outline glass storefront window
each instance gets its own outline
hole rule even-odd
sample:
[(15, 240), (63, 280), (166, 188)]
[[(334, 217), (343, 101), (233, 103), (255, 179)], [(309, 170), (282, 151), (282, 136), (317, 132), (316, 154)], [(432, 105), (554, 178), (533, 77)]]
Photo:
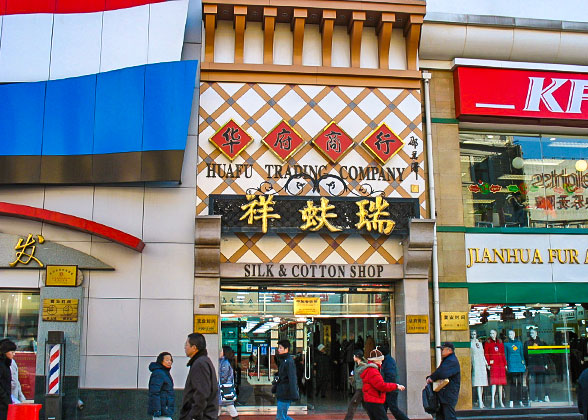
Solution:
[(34, 399), (36, 368), (37, 341), (40, 300), (38, 291), (0, 291), (0, 329), (3, 338), (7, 338), (13, 341), (17, 346), (17, 350), (15, 356), (15, 360), (19, 368), (19, 379), (23, 393), (28, 400)]
[(588, 228), (588, 143), (588, 139), (551, 136), (529, 136), (496, 134), (460, 133), (462, 187), (465, 225), (472, 227), (565, 227)]
[(574, 384), (583, 369), (584, 361), (588, 354), (588, 310), (588, 305), (574, 304), (567, 305), (538, 304), (534, 305), (472, 305), (469, 315), (471, 346), (473, 399), (473, 407), (545, 407), (574, 405), (576, 399)]

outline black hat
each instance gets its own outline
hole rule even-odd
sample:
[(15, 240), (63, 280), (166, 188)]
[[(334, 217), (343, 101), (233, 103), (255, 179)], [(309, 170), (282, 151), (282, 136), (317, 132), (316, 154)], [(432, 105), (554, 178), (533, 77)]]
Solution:
[(17, 347), (15, 343), (8, 339), (3, 339), (0, 343), (0, 355), (4, 355), (6, 353), (10, 351), (14, 351), (18, 348)]
[(438, 346), (436, 347), (441, 349), (446, 348), (450, 348), (454, 351), (455, 351), (455, 347), (453, 343), (449, 342), (445, 342)]
[(353, 354), (357, 357), (361, 359), (362, 357), (363, 359), (364, 353), (361, 349), (356, 349), (358, 350), (355, 350)]

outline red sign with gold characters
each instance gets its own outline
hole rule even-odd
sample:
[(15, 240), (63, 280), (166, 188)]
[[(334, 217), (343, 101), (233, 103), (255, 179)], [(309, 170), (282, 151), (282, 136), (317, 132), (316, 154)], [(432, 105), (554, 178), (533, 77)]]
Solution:
[(263, 143), (282, 161), (285, 162), (303, 145), (304, 141), (292, 127), (283, 120), (263, 139)]
[(253, 140), (240, 126), (231, 119), (214, 134), (209, 140), (211, 142), (231, 161), (235, 159)]
[(394, 155), (400, 151), (404, 144), (404, 142), (384, 123), (383, 123), (378, 127), (367, 137), (362, 142), (363, 146), (369, 151), (383, 164), (387, 163)]
[(335, 163), (343, 157), (352, 147), (354, 142), (335, 122), (331, 122), (313, 141), (315, 145), (331, 162)]

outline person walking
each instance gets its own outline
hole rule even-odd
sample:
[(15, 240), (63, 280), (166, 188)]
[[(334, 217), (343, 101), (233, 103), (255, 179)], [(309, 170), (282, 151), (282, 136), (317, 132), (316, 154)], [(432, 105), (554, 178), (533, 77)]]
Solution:
[(6, 420), (8, 413), (8, 406), (12, 403), (11, 392), (11, 385), (12, 377), (10, 367), (12, 363), (17, 347), (15, 343), (8, 339), (3, 339), (0, 343), (0, 420)]
[(363, 393), (363, 406), (371, 420), (387, 420), (387, 416), (385, 407), (386, 393), (397, 390), (404, 391), (405, 386), (395, 383), (389, 383), (385, 382), (380, 372), (380, 368), (384, 359), (384, 356), (379, 349), (373, 349), (368, 359), (369, 363), (365, 369), (361, 374), (363, 385), (362, 389)]
[(299, 399), (299, 395), (297, 387), (296, 369), (292, 358), (289, 353), (291, 345), (289, 340), (286, 339), (278, 341), (278, 354), (277, 358), (278, 364), (278, 373), (274, 380), (271, 392), (276, 394), (277, 404), (277, 409), (276, 420), (294, 420), (288, 414), (288, 410), (292, 402)]
[(172, 355), (168, 352), (161, 352), (158, 356), (155, 362), (151, 362), (148, 369), (152, 372), (149, 380), (148, 403), (148, 414), (152, 416), (154, 420), (171, 420), (175, 410), (175, 401), (174, 384), (170, 372), (173, 362)]
[[(384, 381), (390, 383), (396, 383), (397, 377), (397, 365), (395, 360), (391, 355), (389, 346), (385, 344), (379, 347), (384, 357), (381, 370)], [(408, 416), (398, 407), (398, 391), (394, 391), (386, 393), (385, 409), (386, 413), (389, 409), (396, 420), (409, 420)]]
[(315, 363), (315, 369), (316, 387), (315, 396), (321, 395), (322, 398), (326, 398), (326, 392), (328, 385), (330, 381), (331, 369), (331, 361), (329, 357), (326, 353), (326, 348), (323, 344), (319, 344)]
[(455, 349), (453, 343), (447, 342), (437, 347), (441, 349), (442, 361), (437, 370), (427, 377), (427, 383), (431, 383), (438, 380), (449, 379), (449, 383), (437, 392), (440, 405), (440, 410), (436, 416), (436, 420), (456, 420), (455, 407), (457, 403), (460, 389), (460, 367), (458, 359), (454, 353)]
[(179, 420), (218, 420), (218, 384), (214, 366), (208, 355), (206, 348), (206, 341), (204, 335), (197, 333), (190, 333), (184, 345), (185, 353), (190, 359), (187, 365), (190, 369), (186, 380), (181, 410)]
[(364, 354), (362, 350), (359, 349), (354, 351), (354, 357), (355, 367), (353, 372), (354, 382), (354, 386), (355, 390), (353, 395), (350, 401), (346, 415), (344, 420), (352, 420), (355, 414), (358, 405), (363, 402), (363, 390), (362, 392), (363, 383), (361, 377), (361, 373), (367, 368), (367, 363), (363, 357)]
[(239, 416), (235, 406), (236, 396), (234, 367), (234, 350), (229, 346), (224, 345), (219, 356), (219, 416), (220, 416), (222, 408), (225, 407), (233, 420), (239, 420)]

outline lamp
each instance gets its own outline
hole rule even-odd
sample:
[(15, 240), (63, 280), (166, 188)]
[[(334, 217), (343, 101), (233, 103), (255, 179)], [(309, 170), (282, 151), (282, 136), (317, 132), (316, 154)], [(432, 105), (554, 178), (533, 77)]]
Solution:
[(524, 164), (524, 160), (520, 157), (516, 157), (512, 160), (512, 164), (513, 168), (518, 169), (522, 169)]
[(580, 160), (578, 160), (575, 165), (575, 169), (580, 172), (582, 172), (586, 171), (587, 168), (588, 170), (588, 163), (586, 160), (582, 159)]

